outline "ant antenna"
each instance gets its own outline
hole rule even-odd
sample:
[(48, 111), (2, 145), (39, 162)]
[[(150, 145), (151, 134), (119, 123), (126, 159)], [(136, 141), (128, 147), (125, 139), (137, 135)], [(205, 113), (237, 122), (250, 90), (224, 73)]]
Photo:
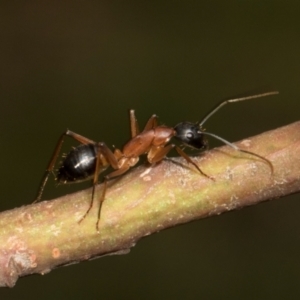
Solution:
[(253, 155), (263, 160), (264, 161), (270, 166), (272, 174), (273, 174), (273, 166), (271, 162), (267, 159), (255, 153), (245, 150), (242, 149), (226, 140), (215, 134), (207, 132), (202, 129), (203, 124), (222, 107), (229, 103), (231, 103), (243, 101), (273, 95), (280, 93), (277, 91), (270, 91), (272, 92), (267, 92), (259, 94), (248, 96), (236, 98), (231, 99), (223, 101), (220, 103), (214, 108), (200, 121), (196, 123), (199, 127), (201, 134), (210, 136), (214, 138), (235, 149), (236, 150)]
[[(222, 107), (229, 103), (231, 103), (243, 101), (252, 99), (259, 98), (272, 95), (279, 94), (279, 92), (277, 91), (270, 91), (272, 92), (268, 92), (254, 95), (236, 98), (231, 99), (223, 101), (220, 103), (214, 108), (200, 121), (196, 123), (201, 128), (204, 123), (213, 115)], [(218, 138), (221, 140), (222, 140), (220, 137)], [(223, 141), (224, 143), (224, 140)]]
[(207, 135), (213, 137), (218, 140), (238, 151), (249, 154), (253, 156), (255, 156), (261, 159), (267, 163), (270, 166), (271, 172), (272, 175), (274, 172), (274, 168), (272, 163), (267, 159), (266, 158), (255, 153), (250, 151), (244, 150), (235, 145), (228, 141), (215, 134), (204, 131), (201, 131), (201, 134)]

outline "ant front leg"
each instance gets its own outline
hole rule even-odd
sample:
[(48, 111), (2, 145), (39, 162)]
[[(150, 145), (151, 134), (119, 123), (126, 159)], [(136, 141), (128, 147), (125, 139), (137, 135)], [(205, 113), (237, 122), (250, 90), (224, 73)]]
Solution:
[(214, 180), (214, 178), (210, 176), (203, 172), (195, 162), (186, 154), (183, 150), (176, 146), (175, 148), (179, 155), (183, 157), (187, 162), (192, 164), (202, 175), (212, 180)]
[(171, 149), (175, 148), (179, 155), (184, 158), (187, 162), (192, 164), (202, 175), (210, 179), (215, 180), (213, 179), (215, 178), (211, 177), (202, 171), (199, 167), (183, 150), (173, 144), (170, 144), (165, 147), (161, 148), (162, 147), (152, 147), (149, 152), (147, 157), (148, 161), (152, 164), (153, 163), (160, 162), (168, 153)]
[(69, 130), (68, 130), (62, 134), (59, 139), (52, 155), (50, 161), (43, 177), (38, 191), (37, 196), (33, 203), (40, 201), (46, 184), (48, 180), (50, 173), (52, 172), (58, 157), (64, 140), (66, 136), (72, 137), (74, 139), (83, 144), (95, 144), (95, 142)]

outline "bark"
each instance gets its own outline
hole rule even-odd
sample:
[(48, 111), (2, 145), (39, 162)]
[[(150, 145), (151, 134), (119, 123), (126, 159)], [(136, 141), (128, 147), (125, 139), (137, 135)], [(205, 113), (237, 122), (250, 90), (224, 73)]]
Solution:
[[(78, 223), (88, 207), (91, 197), (91, 189), (72, 194), (53, 200), (25, 206), (0, 213), (0, 286), (13, 287), (20, 276), (37, 273), (44, 274), (56, 267), (109, 254), (125, 254), (143, 237), (172, 226), (228, 211), (297, 192), (300, 188), (300, 122), (295, 123), (242, 141), (236, 144), (242, 149), (256, 153), (270, 160), (274, 168), (274, 173), (266, 162), (254, 156), (234, 150), (226, 146), (209, 151), (193, 158), (203, 171), (214, 178), (213, 180), (203, 176), (192, 166), (187, 165), (183, 159), (178, 158), (164, 161), (156, 166), (148, 168), (141, 166), (133, 169), (125, 175), (110, 183), (102, 209), (99, 233), (95, 228), (98, 207), (96, 203), (86, 218), (79, 225)], [(97, 194), (100, 198), (102, 185), (98, 186)]]

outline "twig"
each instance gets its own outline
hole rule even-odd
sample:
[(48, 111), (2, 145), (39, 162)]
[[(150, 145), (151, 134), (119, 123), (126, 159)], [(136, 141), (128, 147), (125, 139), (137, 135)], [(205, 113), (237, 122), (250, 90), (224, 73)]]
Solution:
[[(56, 267), (104, 255), (128, 253), (140, 238), (172, 226), (239, 208), (300, 191), (300, 122), (295, 123), (237, 143), (240, 148), (256, 153), (270, 160), (274, 167), (274, 174), (271, 173), (270, 166), (258, 158), (226, 147), (216, 148), (194, 159), (205, 173), (213, 176), (215, 180), (208, 179), (186, 164), (182, 159), (166, 160), (160, 164), (151, 168), (141, 166), (132, 170), (126, 175), (110, 183), (102, 210), (99, 234), (96, 230), (95, 225), (97, 217), (97, 203), (84, 221), (79, 226), (78, 222), (87, 209), (91, 196), (91, 189), (72, 194), (50, 201), (45, 201), (0, 213), (0, 286), (12, 287), (20, 276), (36, 273), (44, 274)], [(101, 184), (96, 191), (101, 194)]]

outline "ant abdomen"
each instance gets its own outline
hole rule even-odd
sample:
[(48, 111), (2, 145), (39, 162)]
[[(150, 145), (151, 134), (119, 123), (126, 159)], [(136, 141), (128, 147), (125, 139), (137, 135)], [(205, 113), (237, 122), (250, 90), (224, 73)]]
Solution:
[(92, 144), (84, 144), (76, 147), (71, 150), (67, 155), (59, 168), (56, 177), (57, 182), (66, 183), (77, 182), (83, 180), (84, 180), (92, 176), (95, 172), (96, 164), (97, 150), (96, 145)]

